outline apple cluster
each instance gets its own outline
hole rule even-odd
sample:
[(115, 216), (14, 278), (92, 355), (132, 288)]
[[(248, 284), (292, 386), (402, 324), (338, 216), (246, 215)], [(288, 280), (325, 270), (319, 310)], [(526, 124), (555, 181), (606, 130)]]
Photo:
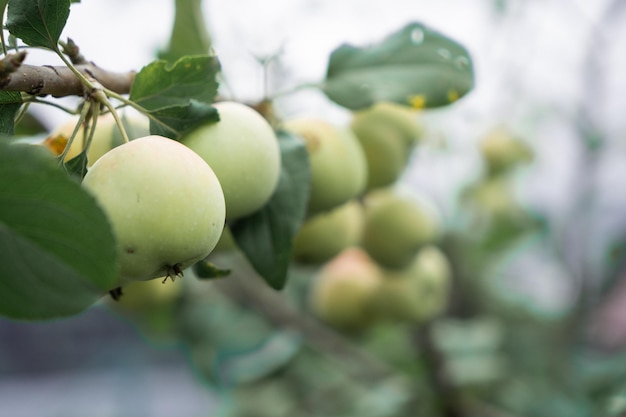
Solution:
[[(359, 327), (380, 319), (417, 322), (432, 318), (445, 308), (451, 271), (446, 258), (436, 245), (442, 231), (436, 214), (429, 202), (397, 185), (422, 134), (416, 110), (382, 101), (366, 110), (355, 112), (349, 126), (336, 126), (320, 118), (300, 117), (278, 122), (278, 127), (302, 138), (309, 155), (311, 174), (311, 187), (305, 220), (293, 241), (294, 262), (320, 266), (311, 284), (310, 307), (320, 318), (337, 327)], [(120, 267), (119, 286), (160, 278), (174, 278), (186, 268), (217, 250), (232, 250), (236, 247), (226, 223), (255, 212), (267, 203), (277, 186), (281, 164), (280, 150), (274, 127), (252, 107), (240, 103), (224, 101), (215, 104), (220, 120), (195, 128), (176, 141), (149, 133), (147, 119), (139, 115), (124, 115), (123, 119), (130, 141), (124, 144), (111, 115), (101, 115), (87, 149), (88, 169), (82, 184), (96, 199), (108, 217), (117, 240)], [(45, 145), (59, 153), (66, 147), (77, 121), (73, 120), (52, 133), (45, 141)], [(77, 156), (87, 145), (81, 128), (66, 153), (66, 161)]]
[[(214, 105), (220, 117), (219, 122), (206, 123), (184, 135), (179, 141), (156, 135), (150, 135), (147, 118), (135, 114), (124, 118), (124, 125), (131, 141), (123, 143), (110, 113), (99, 117), (88, 147), (81, 128), (64, 155), (67, 161), (87, 149), (88, 170), (82, 181), (84, 188), (93, 195), (109, 219), (117, 241), (119, 265), (118, 286), (125, 286), (134, 281), (145, 281), (157, 278), (172, 279), (182, 274), (184, 269), (205, 258), (213, 251), (221, 236), (226, 222), (251, 214), (266, 204), (277, 186), (281, 164), (280, 151), (277, 138), (272, 127), (257, 111), (246, 105), (234, 102), (219, 102)], [(43, 144), (58, 154), (64, 151), (78, 120), (71, 120), (53, 132)]]
[[(295, 262), (319, 267), (310, 287), (310, 307), (316, 315), (333, 326), (344, 328), (355, 328), (380, 320), (421, 322), (440, 314), (446, 306), (450, 276), (450, 268), (447, 258), (436, 245), (442, 231), (435, 211), (429, 201), (408, 190), (398, 187), (399, 179), (406, 169), (412, 152), (423, 135), (416, 110), (388, 102), (380, 102), (368, 109), (354, 113), (349, 127), (336, 126), (321, 118), (300, 116), (280, 122), (279, 127), (302, 138), (308, 151), (311, 170), (311, 185), (306, 218), (294, 239), (292, 257)], [(218, 250), (233, 251), (236, 247), (227, 227), (218, 245)]]

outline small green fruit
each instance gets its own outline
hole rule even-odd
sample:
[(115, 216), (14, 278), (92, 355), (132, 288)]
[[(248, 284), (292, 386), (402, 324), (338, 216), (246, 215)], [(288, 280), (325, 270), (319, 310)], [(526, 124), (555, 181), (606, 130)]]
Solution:
[(388, 268), (404, 268), (412, 261), (417, 253), (423, 246), (434, 242), (438, 239), (440, 232), (439, 223), (433, 211), (429, 207), (424, 200), (419, 200), (414, 196), (401, 194), (397, 190), (383, 189), (369, 193), (365, 201), (365, 222), (362, 243), (363, 247), (375, 261)]
[(435, 246), (430, 245), (421, 249), (407, 268), (400, 270), (384, 270), (383, 279), (375, 301), (376, 310), (381, 318), (397, 321), (416, 323), (427, 321), (442, 313), (447, 306), (450, 288), (451, 268), (448, 260), (444, 253)]
[(108, 152), (95, 162), (83, 179), (83, 185), (96, 199), (108, 217), (117, 239), (120, 267), (120, 286), (132, 280), (147, 280), (159, 277), (176, 275), (185, 268), (206, 257), (214, 248), (222, 232), (225, 219), (225, 208), (224, 197), (218, 180), (210, 167), (197, 154), (178, 142), (159, 136), (146, 136), (117, 147)]
[(368, 170), (368, 178), (367, 189), (371, 189), (388, 186), (395, 182), (406, 168), (409, 158), (418, 138), (422, 136), (422, 131), (417, 121), (417, 112), (407, 107), (387, 102), (379, 102), (368, 109), (355, 113), (351, 124), (351, 128), (358, 138), (363, 148), (366, 157)]
[(494, 177), (489, 177), (468, 189), (465, 194), (465, 199), (477, 213), (477, 215), (495, 219), (502, 219), (511, 218), (521, 213), (522, 209), (513, 194), (511, 186), (505, 177), (496, 176)]
[(320, 119), (308, 118), (298, 118), (285, 122), (284, 127), (287, 131), (301, 136), (305, 141), (309, 153), (312, 179), (308, 211), (309, 216), (335, 208), (358, 196), (364, 191), (367, 179), (367, 170), (365, 156), (361, 147), (353, 133), (348, 129), (339, 128)]
[(195, 129), (182, 138), (181, 142), (197, 153), (212, 167), (222, 186), (226, 202), (227, 219), (232, 220), (249, 215), (263, 207), (269, 200), (277, 186), (281, 168), (281, 158), (278, 140), (271, 125), (257, 112), (249, 106), (235, 102), (219, 102), (214, 105), (220, 116), (220, 122), (207, 124)]
[(372, 313), (372, 302), (376, 293), (379, 289), (382, 279), (381, 271), (378, 267), (365, 252), (358, 248), (350, 248), (345, 250), (323, 267), (314, 279), (311, 295), (311, 307), (314, 313), (324, 321), (333, 326), (348, 329), (357, 329), (370, 324), (373, 318)]
[(495, 175), (506, 172), (523, 163), (531, 161), (533, 157), (532, 149), (524, 142), (514, 137), (504, 127), (498, 127), (489, 132), (480, 143), (480, 150), (485, 162), (487, 170), (490, 175)]
[(307, 220), (303, 225), (296, 236), (294, 242), (293, 256), (295, 260), (304, 263), (320, 264), (329, 260), (345, 249), (358, 244), (361, 238), (364, 218), (363, 208), (357, 200), (352, 200), (328, 212), (319, 214)]

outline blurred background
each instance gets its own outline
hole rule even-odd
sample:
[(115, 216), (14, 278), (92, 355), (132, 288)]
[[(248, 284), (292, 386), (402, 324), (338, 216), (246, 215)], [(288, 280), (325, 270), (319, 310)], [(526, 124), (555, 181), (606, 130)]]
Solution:
[[(323, 80), (330, 52), (341, 44), (368, 45), (412, 21), (419, 21), (466, 46), (473, 59), (476, 87), (468, 96), (445, 108), (424, 111), (419, 118), (425, 132), (400, 183), (432, 200), (451, 238), (443, 244), (456, 278), (449, 309), (432, 329), (435, 357), (423, 344), (419, 359), (427, 364), (411, 371), (411, 384), (386, 369), (413, 367), (410, 358), (413, 342), (395, 328), (381, 328), (361, 339), (349, 335), (333, 349), (308, 346), (304, 335), (250, 312), (254, 306), (213, 295), (212, 308), (198, 302), (175, 314), (187, 319), (172, 325), (173, 310), (160, 310), (147, 324), (100, 304), (76, 317), (53, 322), (27, 323), (0, 319), (0, 415), (13, 417), (100, 416), (318, 416), (470, 415), (493, 416), (626, 416), (626, 358), (622, 354), (626, 339), (626, 288), (623, 265), (626, 258), (626, 119), (622, 116), (626, 103), (626, 3), (618, 0), (425, 0), (417, 2), (406, 0), (266, 0), (204, 0), (203, 9), (215, 49), (223, 67), (222, 95), (250, 103), (278, 94), (275, 104), (281, 118), (312, 113), (338, 124), (348, 124), (351, 114), (314, 89), (290, 91), (301, 84)], [(74, 5), (63, 35), (73, 38), (87, 59), (113, 71), (139, 70), (167, 46), (174, 17), (174, 0), (85, 0)], [(481, 140), (502, 131), (524, 145), (533, 156), (481, 191), (478, 200), (467, 197), (488, 180)], [(453, 384), (427, 380), (429, 363), (447, 360)], [(475, 401), (473, 411), (461, 415), (453, 405), (441, 406), (439, 397), (456, 398), (459, 392)], [(195, 327), (183, 329), (183, 340), (173, 334), (197, 315), (216, 317), (202, 327), (213, 335), (206, 342)], [(36, 114), (50, 130), (69, 117), (58, 110), (36, 109)], [(296, 299), (312, 269), (297, 269), (286, 293)], [(342, 372), (320, 354), (337, 353), (340, 363), (352, 354), (364, 355)], [(33, 53), (29, 63), (53, 64), (49, 55)], [(181, 293), (202, 293), (187, 275)], [(316, 327), (308, 335), (334, 338)], [(353, 370), (371, 363), (372, 375)]]

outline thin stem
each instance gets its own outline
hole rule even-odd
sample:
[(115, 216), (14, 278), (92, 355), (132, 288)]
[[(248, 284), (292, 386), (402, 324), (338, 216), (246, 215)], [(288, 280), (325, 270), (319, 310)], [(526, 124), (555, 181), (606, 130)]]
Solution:
[(130, 141), (125, 128), (116, 110), (107, 97), (105, 92), (102, 89), (97, 92), (102, 94), (96, 94), (97, 100), (105, 106), (111, 113), (121, 134), (124, 143), (128, 143)]
[(4, 30), (1, 29), (4, 28), (5, 24), (5, 19), (4, 21), (5, 14), (7, 7), (8, 1), (5, 1), (3, 6), (1, 10), (0, 11), (0, 40), (2, 47), (2, 51), (5, 56), (7, 55), (6, 40), (5, 41)]
[(92, 104), (89, 101), (85, 102), (78, 121), (66, 145), (64, 150), (60, 156), (60, 164), (63, 164), (68, 153), (79, 130), (82, 126), (89, 113)]
[(281, 97), (298, 92), (298, 91), (310, 88), (317, 88), (317, 89), (321, 88), (323, 84), (318, 82), (319, 83), (306, 83), (300, 84), (291, 88), (275, 93), (268, 99), (273, 100)]
[(26, 97), (22, 97), (23, 101), (29, 103), (33, 103), (51, 106), (59, 109), (67, 113), (72, 114), (78, 114), (79, 112), (73, 109), (68, 108), (58, 104), (57, 103), (44, 100), (42, 100), (34, 96), (27, 95)]
[(55, 51), (60, 58), (69, 69), (78, 77), (81, 82), (87, 89), (92, 90), (97, 87), (82, 73), (77, 69), (74, 65), (57, 47)]
[(20, 108), (14, 119), (14, 124), (18, 124), (26, 114), (30, 105), (30, 103), (24, 103), (24, 105), (20, 107)]
[(95, 132), (98, 120), (100, 113), (100, 106), (95, 105), (92, 109), (91, 118), (92, 122), (90, 127), (89, 125), (89, 132), (83, 148), (85, 152), (88, 152), (92, 142)]

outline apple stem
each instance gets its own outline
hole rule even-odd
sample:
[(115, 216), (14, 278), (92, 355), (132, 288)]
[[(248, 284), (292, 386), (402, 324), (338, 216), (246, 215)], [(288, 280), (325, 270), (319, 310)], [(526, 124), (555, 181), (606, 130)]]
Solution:
[(85, 120), (88, 116), (91, 107), (91, 103), (86, 100), (80, 114), (79, 119), (62, 153), (59, 158), (61, 165), (65, 160), (66, 156), (68, 153), (77, 134), (78, 134), (78, 130), (82, 127)]
[(122, 121), (119, 116), (116, 110), (109, 100), (103, 88), (99, 88), (94, 91), (94, 98), (103, 105), (110, 111), (121, 134), (124, 143), (128, 143), (130, 141), (125, 128)]

